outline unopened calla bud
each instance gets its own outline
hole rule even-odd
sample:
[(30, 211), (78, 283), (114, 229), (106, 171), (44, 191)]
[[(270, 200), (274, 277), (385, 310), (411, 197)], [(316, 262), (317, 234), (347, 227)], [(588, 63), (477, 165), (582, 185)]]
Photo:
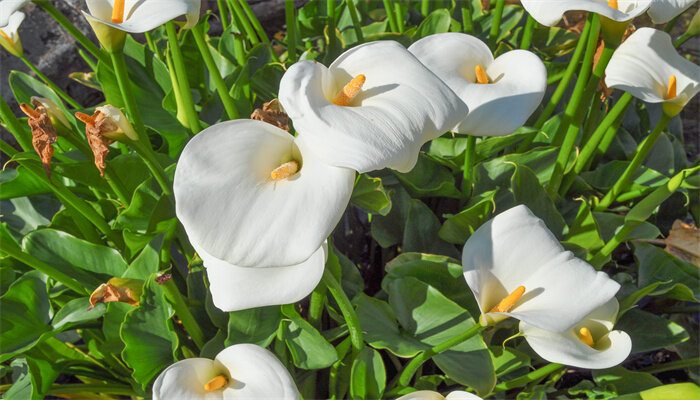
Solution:
[(694, 36), (700, 34), (700, 9), (699, 9), (694, 16), (689, 25), (686, 31), (685, 35), (692, 36)]
[(95, 108), (96, 110), (102, 113), (105, 117), (113, 122), (117, 127), (111, 131), (103, 131), (102, 134), (107, 137), (119, 141), (124, 140), (124, 136), (129, 139), (134, 141), (138, 141), (138, 136), (133, 127), (120, 109), (114, 106), (107, 104), (107, 105)]
[(134, 306), (138, 306), (144, 282), (143, 280), (113, 277), (107, 283), (101, 284), (90, 296), (89, 300), (92, 308), (98, 303), (117, 302), (123, 302)]
[(54, 151), (52, 144), (56, 142), (57, 135), (56, 131), (51, 121), (48, 111), (41, 103), (37, 102), (34, 109), (25, 103), (20, 104), (20, 108), (28, 117), (28, 125), (30, 126), (32, 134), (32, 144), (42, 161), (43, 166), (47, 175), (50, 180), (51, 172), (50, 167), (51, 159)]
[(8, 19), (7, 25), (3, 26), (0, 26), (0, 44), (10, 53), (18, 57), (23, 57), (23, 50), (18, 32), (19, 27), (25, 18), (25, 13), (18, 11), (13, 13), (12, 13)]
[(130, 140), (137, 140), (138, 136), (122, 112), (117, 108), (111, 105), (106, 105), (101, 107), (97, 107), (92, 116), (79, 112), (75, 114), (77, 118), (86, 124), (86, 137), (95, 157), (95, 164), (103, 177), (106, 166), (105, 160), (109, 150), (108, 146), (115, 140), (121, 141)]
[(68, 129), (72, 129), (69, 122), (63, 112), (60, 108), (55, 102), (48, 98), (32, 96), (30, 100), (32, 105), (36, 107), (42, 106), (47, 112), (52, 123), (56, 127), (62, 125)]

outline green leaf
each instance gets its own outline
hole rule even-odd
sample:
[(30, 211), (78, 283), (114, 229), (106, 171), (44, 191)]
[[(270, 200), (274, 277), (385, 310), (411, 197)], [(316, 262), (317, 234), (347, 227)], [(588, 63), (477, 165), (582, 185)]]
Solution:
[(352, 399), (378, 399), (382, 397), (386, 384), (386, 373), (384, 364), (380, 353), (366, 346), (357, 356), (353, 362), (351, 370), (350, 382), (350, 395)]
[(604, 245), (604, 241), (602, 240), (598, 231), (598, 227), (592, 213), (589, 205), (583, 200), (580, 205), (576, 218), (572, 224), (565, 238), (565, 243), (570, 243), (588, 250), (589, 254), (593, 253)]
[(509, 347), (493, 346), (489, 346), (489, 349), (496, 374), (499, 377), (515, 371), (521, 368), (527, 368), (531, 366), (530, 357), (524, 353)]
[(403, 357), (414, 357), (421, 351), (427, 348), (427, 347), (404, 330), (400, 330), (395, 316), (390, 306), (385, 302), (368, 296), (363, 293), (357, 297), (357, 311), (358, 318), (363, 329), (365, 340), (373, 347), (380, 349), (389, 349), (393, 354)]
[(217, 330), (215, 336), (205, 343), (200, 352), (200, 357), (214, 359), (218, 353), (226, 347), (225, 343), (226, 337), (226, 333), (221, 330)]
[(14, 169), (8, 169), (0, 172), (0, 200), (5, 200), (20, 197), (51, 193), (49, 188), (41, 179), (30, 173), (21, 165)]
[[(619, 179), (629, 164), (628, 161), (615, 160), (598, 167), (594, 170), (585, 172), (580, 175), (584, 180), (596, 189), (607, 192)], [(633, 186), (629, 190), (643, 186), (648, 187), (656, 187), (667, 182), (669, 178), (652, 169), (640, 165), (632, 177)]]
[(451, 18), (449, 11), (445, 9), (439, 8), (432, 12), (422, 21), (412, 39), (415, 41), (421, 38), (434, 34), (448, 32), (449, 28), (450, 28)]
[(392, 187), (390, 196), (392, 203), (392, 207), (389, 213), (385, 216), (379, 215), (373, 216), (371, 224), (371, 232), (372, 236), (377, 242), (381, 246), (385, 248), (395, 245), (401, 242), (404, 234), (404, 226), (406, 222), (411, 196), (399, 185)]
[(88, 287), (95, 287), (112, 277), (119, 276), (127, 269), (126, 263), (118, 251), (112, 248), (91, 243), (75, 237), (67, 233), (51, 229), (42, 229), (31, 233), (25, 237), (22, 243), (23, 250), (37, 258), (53, 266), (62, 272), (75, 278)]
[[(617, 214), (605, 212), (593, 212), (593, 217), (599, 229), (600, 237), (606, 242), (613, 238), (617, 230), (624, 224), (625, 218), (624, 216)], [(631, 233), (628, 235), (626, 240), (639, 239), (653, 239), (657, 237), (661, 234), (658, 228), (652, 224), (643, 221), (640, 225), (633, 229)]]
[(661, 283), (650, 295), (664, 294), (668, 297), (684, 301), (700, 302), (700, 275), (697, 267), (668, 253), (664, 250), (647, 243), (635, 242), (633, 244), (635, 257), (639, 266), (638, 286), (642, 288), (661, 281)]
[(564, 220), (545, 190), (540, 183), (537, 177), (528, 167), (524, 166), (518, 165), (515, 170), (511, 178), (511, 189), (517, 203), (526, 205), (537, 217), (541, 218), (552, 233), (558, 238), (562, 238), (566, 225)]
[(423, 154), (420, 154), (416, 165), (412, 170), (407, 173), (401, 173), (391, 170), (397, 178), (403, 183), (410, 194), (414, 197), (435, 197), (439, 196), (444, 197), (457, 198), (461, 198), (461, 193), (455, 186), (455, 178), (449, 170)]
[(228, 334), (225, 341), (226, 346), (242, 343), (251, 343), (266, 347), (271, 343), (275, 336), (282, 317), (278, 306), (268, 306), (232, 312), (229, 313), (228, 328)]
[(662, 385), (661, 381), (649, 373), (630, 371), (620, 366), (601, 370), (592, 370), (594, 380), (598, 385), (603, 386), (610, 384), (614, 386), (618, 395), (622, 395), (630, 393), (634, 393)]
[(172, 309), (165, 299), (164, 292), (160, 285), (155, 282), (155, 275), (152, 275), (145, 283), (139, 306), (133, 309), (126, 314), (120, 330), (120, 335), (125, 345), (122, 356), (127, 365), (133, 369), (133, 378), (145, 389), (154, 377), (163, 369), (175, 361), (175, 352), (178, 347), (178, 337), (174, 330), (171, 319), (174, 313)]
[(145, 280), (153, 273), (158, 272), (160, 263), (160, 252), (163, 245), (165, 234), (160, 234), (150, 241), (148, 245), (144, 247), (138, 255), (120, 277), (127, 278)]
[(95, 320), (103, 316), (106, 311), (106, 305), (103, 303), (96, 304), (94, 308), (90, 308), (91, 305), (88, 297), (74, 299), (65, 304), (56, 314), (52, 321), (53, 328), (57, 330), (63, 330), (74, 324)]
[(356, 179), (351, 199), (351, 202), (355, 205), (368, 211), (377, 213), (384, 216), (388, 214), (391, 209), (392, 204), (388, 193), (382, 184), (381, 178), (377, 178), (371, 177), (365, 174), (359, 174)]
[(499, 187), (510, 187), (510, 179), (514, 170), (516, 165), (521, 166), (526, 166), (535, 173), (541, 185), (545, 183), (551, 175), (553, 166), (558, 152), (558, 148), (546, 147), (545, 148), (539, 147), (525, 153), (512, 154), (486, 161), (477, 165), (475, 169), (476, 182), (475, 193), (480, 193), (489, 191)]
[(694, 400), (700, 397), (700, 387), (693, 383), (684, 383), (669, 384), (645, 390), (636, 394), (632, 394), (618, 397), (619, 400), (667, 400), (671, 399), (678, 400)]
[(630, 335), (632, 342), (632, 353), (645, 352), (671, 346), (686, 340), (690, 337), (684, 328), (677, 324), (654, 314), (637, 309), (632, 309), (624, 314), (616, 324), (615, 329), (623, 331)]
[(30, 373), (32, 389), (30, 398), (33, 400), (39, 400), (44, 399), (51, 386), (61, 373), (61, 367), (63, 363), (58, 363), (54, 360), (50, 360), (31, 357), (26, 357), (27, 365)]
[(32, 347), (38, 342), (43, 334), (52, 330), (49, 324), (52, 313), (47, 290), (46, 276), (36, 271), (31, 271), (26, 273), (13, 283), (8, 290), (0, 299), (0, 331), (2, 338), (0, 342), (0, 362), (12, 357), (12, 353), (20, 352)]
[(441, 254), (455, 257), (459, 257), (459, 254), (453, 246), (445, 242), (439, 238), (438, 233), (440, 229), (440, 223), (438, 219), (431, 210), (421, 200), (415, 199), (410, 199), (409, 206), (402, 242), (404, 252), (419, 252)]
[(284, 340), (291, 355), (295, 366), (304, 369), (320, 369), (328, 367), (338, 360), (338, 356), (335, 350), (316, 329), (302, 318), (295, 309), (293, 305), (282, 306), (282, 313), (291, 321), (283, 321), (284, 327)]
[(74, 115), (70, 112), (61, 99), (54, 91), (42, 82), (20, 71), (12, 70), (9, 74), (8, 82), (13, 92), (18, 104), (23, 103), (31, 104), (31, 96), (48, 98), (58, 105), (64, 115), (74, 128), (77, 127)]
[(450, 243), (463, 245), (475, 230), (488, 220), (495, 208), (494, 199), (497, 191), (493, 190), (478, 195), (470, 200), (470, 204), (467, 208), (455, 215), (449, 216), (443, 224), (438, 233), (440, 238)]

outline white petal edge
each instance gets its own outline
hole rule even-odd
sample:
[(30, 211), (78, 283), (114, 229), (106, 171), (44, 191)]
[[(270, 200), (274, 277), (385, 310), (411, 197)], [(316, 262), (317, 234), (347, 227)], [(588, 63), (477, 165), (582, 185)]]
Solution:
[[(202, 131), (188, 143), (182, 153), (175, 173), (174, 186), (177, 214), (194, 246), (219, 259), (241, 267), (283, 267), (302, 263), (320, 248), (341, 217), (352, 194), (355, 172), (348, 169), (328, 166), (300, 144), (296, 148), (294, 138), (285, 131), (264, 122), (251, 120), (236, 120), (216, 124)], [(300, 171), (290, 178), (273, 181), (269, 180), (270, 172), (292, 157), (303, 159)]]
[(14, 41), (18, 42), (19, 37), (18, 30), (20, 26), (26, 17), (25, 12), (17, 11), (9, 16), (7, 26), (0, 26), (0, 29)]
[(120, 30), (132, 33), (140, 33), (152, 30), (169, 21), (181, 16), (187, 16), (187, 22), (184, 28), (190, 28), (198, 22), (201, 4), (201, 0), (169, 0), (165, 2), (161, 0), (125, 0), (125, 6), (124, 23), (111, 23), (111, 16), (114, 0), (86, 0), (90, 16), (104, 24)]
[[(547, 229), (543, 221), (535, 216), (525, 205), (518, 205), (498, 215), (481, 226), (468, 240), (464, 248), (462, 260), (464, 275), (468, 285), (474, 294), (482, 312), (482, 318), (492, 322), (510, 316), (544, 329), (559, 332), (567, 330), (596, 308), (610, 300), (621, 286), (602, 272), (597, 272), (588, 264), (564, 250), (552, 233)], [(494, 313), (488, 312), (511, 292), (521, 285), (526, 287), (526, 293), (519, 299), (509, 313)]]
[[(289, 68), (280, 82), (279, 99), (297, 129), (300, 141), (304, 142), (328, 164), (352, 169), (363, 172), (389, 167), (405, 173), (415, 165), (422, 144), (441, 135), (461, 120), (468, 110), (452, 91), (400, 44), (393, 41), (378, 41), (358, 46), (343, 53), (327, 68), (321, 64), (311, 61), (298, 62)], [(349, 106), (337, 106), (330, 101), (354, 77), (361, 74), (366, 75), (366, 81), (360, 93)]]
[(645, 12), (649, 7), (652, 0), (619, 0), (618, 5), (619, 9), (613, 9), (607, 5), (607, 0), (522, 0), (521, 2), (526, 11), (538, 22), (545, 25), (550, 26), (556, 25), (561, 19), (565, 12), (574, 10), (579, 11), (587, 11), (596, 13), (616, 21), (628, 21)]
[[(469, 108), (469, 114), (452, 130), (459, 133), (481, 136), (498, 136), (510, 134), (523, 125), (542, 100), (547, 86), (547, 71), (540, 58), (528, 51), (516, 50), (505, 53), (494, 60), (487, 45), (477, 38), (466, 34), (458, 33), (443, 33), (428, 36), (414, 43), (409, 49), (417, 58), (449, 86)], [(475, 68), (478, 64), (483, 67), (488, 75), (494, 82), (489, 84), (475, 84)]]
[[(606, 76), (605, 82), (608, 87), (623, 90), (644, 101), (653, 103), (664, 102), (670, 102), (677, 103), (683, 106), (700, 90), (700, 67), (678, 54), (672, 43), (671, 36), (662, 31), (651, 28), (640, 28), (627, 38), (615, 51), (605, 71)], [(670, 75), (676, 75), (677, 81), (677, 97), (671, 100), (666, 100), (665, 95)]]
[(662, 24), (666, 23), (692, 6), (698, 0), (653, 0), (649, 9), (648, 13), (651, 19), (654, 24)]
[(208, 392), (204, 390), (204, 385), (218, 375), (227, 375), (226, 369), (219, 362), (204, 358), (191, 358), (179, 361), (171, 365), (161, 372), (155, 381), (152, 390), (153, 400), (169, 400), (173, 399), (184, 400), (218, 400), (223, 399), (223, 391), (214, 391)]
[(214, 305), (223, 311), (229, 312), (265, 306), (295, 303), (306, 297), (315, 289), (322, 277), (327, 256), (327, 247), (325, 243), (310, 258), (300, 264), (281, 267), (257, 268), (248, 268), (232, 265), (209, 255), (200, 249), (198, 253), (204, 263), (210, 285), (209, 287)]
[(401, 396), (395, 400), (443, 400), (446, 398), (437, 392), (428, 390), (421, 390), (414, 392)]
[(252, 344), (237, 344), (224, 349), (216, 356), (216, 360), (226, 367), (231, 378), (229, 384), (223, 392), (223, 399), (269, 399), (292, 400), (299, 399), (299, 392), (290, 374), (281, 363), (274, 354), (262, 347)]
[(444, 398), (447, 400), (483, 400), (482, 398), (474, 394), (464, 391), (454, 391), (450, 393)]
[(17, 11), (26, 5), (30, 0), (2, 0), (0, 3), (0, 27), (4, 32), (4, 27), (8, 25), (10, 17)]

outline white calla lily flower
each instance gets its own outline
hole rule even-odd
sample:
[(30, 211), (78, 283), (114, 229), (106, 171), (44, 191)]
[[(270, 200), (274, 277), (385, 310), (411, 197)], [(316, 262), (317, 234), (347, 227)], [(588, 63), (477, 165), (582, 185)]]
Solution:
[(651, 19), (654, 24), (662, 24), (666, 23), (692, 6), (698, 0), (653, 0), (648, 10), (648, 13)]
[(152, 394), (154, 400), (197, 400), (202, 399), (211, 400), (224, 399), (228, 400), (243, 399), (270, 399), (293, 400), (299, 399), (299, 392), (290, 374), (274, 354), (262, 347), (252, 344), (237, 344), (224, 349), (212, 360), (204, 358), (190, 358), (175, 363), (163, 370), (154, 382)]
[(679, 55), (672, 43), (670, 35), (664, 32), (651, 28), (640, 28), (627, 38), (615, 51), (605, 71), (605, 83), (610, 88), (615, 88), (623, 90), (644, 101), (652, 103), (663, 103), (664, 111), (672, 116), (678, 113), (700, 89), (700, 67), (692, 62)]
[(210, 284), (209, 288), (214, 305), (221, 310), (228, 312), (272, 305), (291, 304), (301, 300), (312, 292), (322, 278), (327, 257), (327, 244), (325, 243), (306, 260), (296, 265), (262, 268), (250, 268), (235, 266), (210, 255), (203, 250), (195, 248), (198, 254), (204, 263)]
[(541, 219), (537, 218), (525, 205), (519, 205), (500, 214), (485, 223), (469, 238), (464, 247), (462, 261), (465, 278), (479, 305), (482, 314), (480, 320), (481, 324), (492, 324), (508, 317), (513, 317), (539, 328), (561, 333), (570, 329), (596, 308), (609, 301), (620, 288), (619, 284), (563, 248)]
[(547, 85), (547, 73), (543, 62), (533, 53), (523, 50), (514, 50), (506, 53), (495, 59), (488, 46), (476, 37), (461, 33), (442, 33), (428, 36), (412, 44), (408, 50), (450, 87), (468, 107), (469, 112), (452, 130), (459, 133), (481, 136), (497, 136), (510, 134), (522, 126), (542, 101)]
[(420, 147), (426, 142), (440, 136), (465, 116), (468, 110), (463, 102), (441, 81), (400, 44), (394, 41), (377, 41), (358, 46), (343, 53), (328, 67), (313, 61), (301, 61), (291, 66), (280, 81), (279, 100), (299, 133), (298, 140), (304, 143), (327, 164), (363, 172), (389, 167), (402, 172), (410, 171), (416, 163)]
[(185, 228), (192, 244), (215, 258), (240, 267), (285, 267), (302, 263), (317, 252), (339, 220), (351, 196), (355, 172), (349, 169), (328, 166), (298, 140), (278, 127), (256, 120), (236, 120), (216, 124), (202, 131), (188, 143), (182, 153), (175, 172), (174, 187), (177, 215)]
[(535, 327), (524, 322), (520, 322), (520, 330), (531, 347), (538, 355), (550, 362), (563, 364), (581, 368), (594, 369), (610, 368), (623, 362), (631, 352), (632, 344), (630, 336), (626, 332), (612, 330), (619, 310), (619, 302), (614, 298), (593, 311), (571, 329), (560, 333), (556, 333)]
[(19, 27), (25, 18), (25, 14), (20, 11), (16, 11), (7, 18), (7, 24), (0, 27), (0, 43), (8, 52), (20, 58), (23, 54), (23, 50), (18, 31)]
[(30, 0), (0, 0), (0, 27), (8, 25), (10, 17), (17, 11), (26, 5)]
[(462, 391), (454, 391), (450, 393), (446, 396), (444, 396), (437, 392), (428, 390), (421, 390), (403, 396), (395, 400), (483, 400), (482, 398), (474, 394), (468, 392)]
[(614, 21), (621, 22), (628, 21), (644, 13), (650, 6), (653, 0), (521, 0), (522, 4), (526, 11), (538, 22), (544, 25), (551, 26), (556, 25), (567, 11), (587, 11), (596, 13)]

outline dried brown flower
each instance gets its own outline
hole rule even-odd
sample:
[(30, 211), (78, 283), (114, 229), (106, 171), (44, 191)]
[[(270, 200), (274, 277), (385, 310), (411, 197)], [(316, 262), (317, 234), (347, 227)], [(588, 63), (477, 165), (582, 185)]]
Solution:
[(56, 142), (57, 134), (46, 108), (39, 102), (33, 99), (32, 104), (35, 109), (25, 103), (20, 104), (21, 110), (29, 117), (28, 121), (32, 134), (32, 143), (35, 150), (41, 159), (44, 169), (50, 180), (51, 174), (50, 166), (52, 156), (54, 152), (52, 144)]
[(283, 130), (290, 131), (289, 119), (286, 113), (282, 109), (277, 99), (263, 104), (262, 109), (255, 109), (249, 118), (262, 121), (276, 126)]
[(103, 177), (106, 166), (106, 157), (110, 151), (108, 146), (115, 141), (103, 135), (106, 132), (113, 132), (119, 128), (114, 121), (105, 114), (96, 109), (92, 116), (79, 112), (75, 114), (78, 119), (86, 124), (86, 137), (94, 155), (95, 164)]

